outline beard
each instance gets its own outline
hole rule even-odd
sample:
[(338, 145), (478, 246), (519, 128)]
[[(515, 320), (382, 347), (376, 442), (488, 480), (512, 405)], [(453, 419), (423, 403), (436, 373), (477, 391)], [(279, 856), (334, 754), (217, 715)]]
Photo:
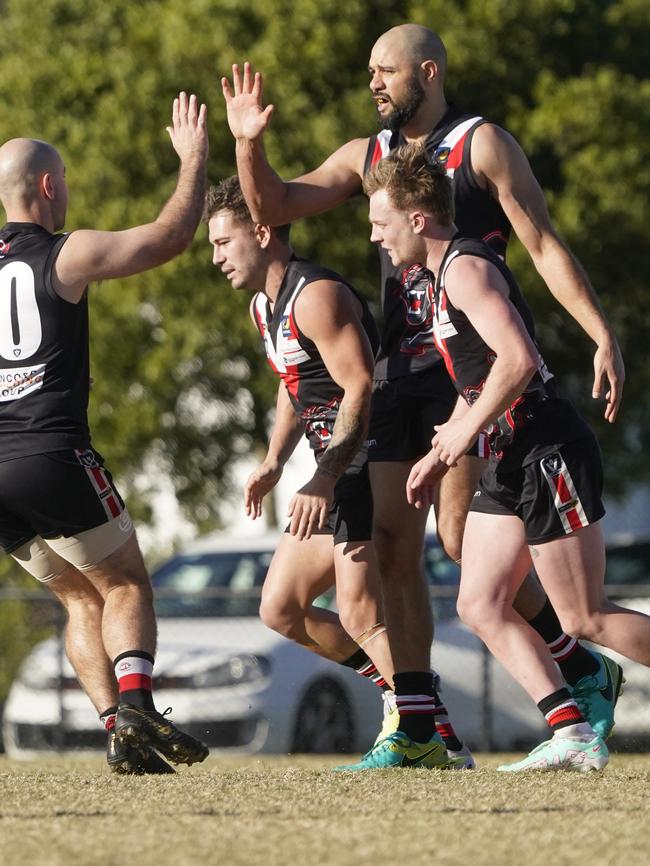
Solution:
[(414, 117), (425, 98), (424, 91), (415, 74), (407, 84), (407, 93), (403, 100), (399, 103), (392, 101), (392, 111), (384, 116), (379, 115), (379, 123), (381, 128), (389, 130), (394, 133), (398, 131), (410, 122)]

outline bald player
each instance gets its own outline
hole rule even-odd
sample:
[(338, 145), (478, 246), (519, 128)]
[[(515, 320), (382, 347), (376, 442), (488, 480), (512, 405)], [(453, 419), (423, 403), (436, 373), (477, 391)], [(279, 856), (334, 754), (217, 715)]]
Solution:
[[(402, 142), (423, 141), (431, 160), (444, 167), (453, 181), (456, 219), (461, 234), (485, 240), (502, 258), (513, 227), (552, 294), (595, 342), (593, 397), (605, 396), (605, 418), (614, 422), (622, 395), (624, 368), (617, 341), (581, 266), (554, 232), (542, 192), (519, 145), (504, 129), (446, 102), (444, 87), (447, 59), (443, 43), (435, 33), (419, 25), (405, 24), (385, 32), (373, 46), (369, 63), (370, 87), (382, 131), (377, 135), (347, 142), (316, 169), (290, 182), (283, 182), (268, 164), (262, 141), (274, 108), (262, 104), (262, 77), (245, 64), (243, 75), (233, 66), (233, 86), (222, 80), (230, 128), (236, 140), (238, 175), (254, 220), (276, 225), (328, 210), (360, 192), (365, 174)], [(448, 419), (456, 398), (432, 340), (431, 311), (420, 263), (394, 268), (387, 251), (381, 250), (384, 327), (377, 361), (369, 437), (370, 472), (375, 506), (374, 538), (380, 558), (387, 620), (394, 640), (401, 636), (402, 653), (393, 655), (398, 670), (428, 671), (433, 625), (421, 561), (427, 508), (417, 512), (406, 502), (405, 484), (414, 463), (429, 450), (434, 426)], [(514, 605), (547, 642), (567, 681), (574, 687), (596, 729), (605, 736), (612, 730), (614, 701), (602, 696), (617, 693), (623, 673), (613, 662), (591, 654), (563, 632), (554, 610), (534, 580), (525, 580)], [(451, 469), (442, 464), (433, 502), (440, 539), (451, 558), (459, 560), (467, 511), (484, 465), (480, 442)], [(454, 739), (446, 739), (451, 749), (458, 744)], [(422, 688), (431, 688), (422, 674)]]
[(102, 457), (92, 448), (87, 419), (89, 384), (88, 283), (132, 275), (157, 266), (180, 254), (191, 242), (202, 212), (208, 148), (205, 106), (198, 107), (196, 97), (181, 93), (173, 104), (172, 124), (167, 130), (181, 163), (175, 191), (153, 222), (118, 232), (81, 230), (61, 235), (69, 202), (64, 163), (55, 148), (45, 142), (23, 138), (10, 140), (0, 147), (0, 198), (8, 220), (0, 230), (0, 547), (55, 594), (67, 610), (66, 651), (80, 681), (109, 732), (107, 758), (112, 771), (124, 773), (173, 773), (173, 769), (154, 751), (154, 747), (174, 763), (202, 761), (208, 754), (206, 746), (178, 729), (155, 710), (150, 684), (157, 640), (151, 588), (131, 520)]

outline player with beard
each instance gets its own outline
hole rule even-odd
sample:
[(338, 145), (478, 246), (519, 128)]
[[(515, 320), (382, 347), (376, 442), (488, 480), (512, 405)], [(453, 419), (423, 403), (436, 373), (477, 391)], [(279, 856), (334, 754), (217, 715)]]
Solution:
[[(230, 127), (235, 138), (239, 178), (253, 217), (275, 225), (328, 210), (361, 191), (363, 176), (400, 142), (424, 141), (431, 159), (443, 165), (453, 179), (457, 225), (464, 234), (485, 240), (503, 256), (512, 225), (551, 292), (596, 343), (593, 397), (606, 396), (605, 417), (613, 423), (621, 400), (624, 372), (619, 347), (583, 270), (554, 231), (541, 190), (519, 145), (507, 132), (477, 116), (463, 112), (445, 100), (446, 51), (438, 36), (422, 26), (407, 24), (388, 30), (373, 46), (369, 65), (371, 89), (383, 131), (376, 136), (348, 141), (312, 172), (284, 183), (271, 168), (264, 154), (263, 135), (269, 124), (274, 106), (262, 106), (262, 78), (246, 64), (243, 75), (233, 66), (233, 87), (222, 79)], [(369, 439), (369, 455), (375, 510), (374, 536), (380, 558), (387, 619), (396, 645), (394, 660), (397, 670), (416, 673), (423, 692), (430, 693), (430, 682), (425, 679), (434, 628), (421, 561), (427, 510), (414, 511), (397, 491), (403, 491), (412, 466), (429, 448), (433, 427), (450, 417), (456, 396), (433, 343), (426, 280), (418, 263), (399, 269), (381, 252), (383, 327), (377, 360)], [(614, 700), (604, 701), (602, 687), (612, 679), (616, 696), (623, 676), (619, 667), (605, 657), (593, 655), (564, 633), (551, 606), (533, 578), (525, 580), (515, 602), (516, 608), (543, 637), (598, 730), (606, 737), (613, 723)], [(439, 536), (447, 553), (458, 562), (467, 512), (484, 460), (468, 454), (451, 469), (442, 464), (433, 500)]]
[(41, 141), (18, 137), (0, 146), (0, 199), (8, 217), (0, 233), (0, 548), (51, 590), (67, 610), (66, 651), (80, 683), (94, 705), (108, 733), (107, 760), (112, 771), (120, 773), (174, 773), (154, 748), (175, 763), (202, 761), (208, 754), (207, 746), (183, 732), (155, 709), (152, 693), (152, 673), (156, 643), (156, 624), (151, 587), (131, 520), (101, 456), (92, 448), (87, 416), (89, 381), (88, 283), (141, 273), (171, 260), (190, 245), (202, 211), (208, 147), (204, 105), (200, 109), (195, 96), (182, 93), (174, 101), (169, 135), (180, 160), (177, 188), (154, 221), (118, 232), (83, 230), (62, 234), (69, 199), (63, 160), (53, 146)]

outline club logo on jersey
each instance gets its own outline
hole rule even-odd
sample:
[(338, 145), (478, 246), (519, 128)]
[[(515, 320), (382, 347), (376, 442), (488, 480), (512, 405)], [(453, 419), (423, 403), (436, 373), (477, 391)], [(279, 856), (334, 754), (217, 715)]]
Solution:
[(447, 146), (443, 146), (436, 149), (433, 154), (432, 162), (440, 166), (445, 166), (451, 152), (451, 148)]
[(418, 326), (429, 321), (431, 317), (431, 306), (429, 301), (430, 279), (430, 273), (418, 263), (404, 270), (402, 276), (402, 298), (406, 306), (407, 316), (407, 322), (409, 326)]
[(0, 258), (2, 258), (8, 254), (10, 250), (10, 244), (0, 239)]
[(331, 438), (332, 434), (326, 422), (320, 421), (315, 421), (310, 425), (313, 432), (320, 440), (322, 442), (328, 442)]
[(291, 337), (292, 335), (290, 319), (289, 315), (284, 315), (281, 321), (281, 329), (283, 337)]

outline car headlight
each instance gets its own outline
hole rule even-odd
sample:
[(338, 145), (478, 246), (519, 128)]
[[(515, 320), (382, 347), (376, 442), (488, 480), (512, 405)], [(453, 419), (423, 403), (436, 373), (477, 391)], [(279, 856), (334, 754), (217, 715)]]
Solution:
[(232, 656), (223, 663), (196, 674), (192, 678), (192, 685), (197, 688), (212, 688), (223, 687), (255, 682), (264, 678), (270, 669), (270, 663), (267, 658), (245, 654)]

